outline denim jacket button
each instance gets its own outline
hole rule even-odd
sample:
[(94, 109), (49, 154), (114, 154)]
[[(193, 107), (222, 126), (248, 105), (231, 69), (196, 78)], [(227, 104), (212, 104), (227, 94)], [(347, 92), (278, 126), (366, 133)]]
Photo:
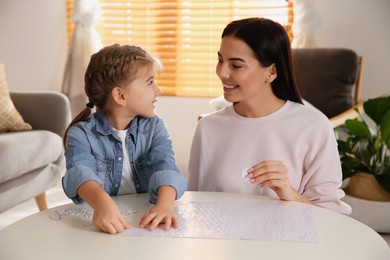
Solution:
[(118, 157), (118, 160), (121, 161), (122, 159), (122, 157)]

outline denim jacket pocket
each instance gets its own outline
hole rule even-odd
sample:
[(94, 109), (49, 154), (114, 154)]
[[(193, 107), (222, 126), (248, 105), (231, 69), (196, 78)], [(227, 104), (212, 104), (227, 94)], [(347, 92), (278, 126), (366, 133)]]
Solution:
[(111, 188), (109, 187), (111, 184), (112, 175), (114, 160), (100, 158), (96, 156), (95, 155), (96, 161), (96, 173), (99, 178), (102, 182), (104, 186), (103, 188), (107, 191), (107, 190)]
[(145, 181), (149, 179), (150, 177), (148, 173), (152, 172), (151, 171), (150, 166), (151, 168), (150, 158), (150, 154), (148, 153), (146, 153), (144, 154), (135, 160), (135, 165), (137, 172), (139, 172), (141, 174)]

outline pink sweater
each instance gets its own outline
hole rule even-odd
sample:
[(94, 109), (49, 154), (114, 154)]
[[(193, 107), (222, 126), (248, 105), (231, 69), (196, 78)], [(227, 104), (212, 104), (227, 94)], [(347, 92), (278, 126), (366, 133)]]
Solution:
[(328, 119), (320, 112), (297, 103), (288, 101), (282, 108), (270, 115), (259, 118), (246, 118), (237, 114), (231, 105), (204, 118), (199, 122), (193, 140), (189, 164), (189, 190), (232, 192), (264, 195), (278, 197), (270, 188), (261, 188), (242, 177), (242, 171), (264, 160), (280, 160), (288, 167), (290, 185), (316, 205), (345, 214), (351, 214), (351, 207), (341, 200), (345, 194), (340, 188), (342, 181), (342, 174), (336, 139)]

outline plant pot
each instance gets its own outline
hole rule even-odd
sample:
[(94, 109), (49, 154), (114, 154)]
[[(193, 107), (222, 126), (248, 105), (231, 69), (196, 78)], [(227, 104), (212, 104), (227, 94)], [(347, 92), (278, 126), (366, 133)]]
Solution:
[(390, 201), (390, 193), (383, 189), (377, 181), (374, 175), (367, 173), (359, 172), (352, 176), (349, 181), (348, 185), (344, 189), (345, 193), (350, 196), (366, 200), (377, 201)]

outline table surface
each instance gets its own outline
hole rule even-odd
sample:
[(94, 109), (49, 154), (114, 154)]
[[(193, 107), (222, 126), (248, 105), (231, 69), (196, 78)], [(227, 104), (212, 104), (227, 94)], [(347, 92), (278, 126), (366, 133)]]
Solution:
[[(110, 235), (98, 232), (90, 225), (91, 219), (75, 216), (65, 217), (60, 221), (51, 220), (50, 216), (62, 209), (69, 208), (83, 208), (72, 204), (68, 204), (37, 213), (20, 220), (0, 231), (0, 258), (5, 260), (12, 259), (58, 259), (111, 259), (115, 260), (126, 259), (214, 259), (264, 259), (268, 258), (277, 259), (318, 259), (390, 260), (390, 249), (382, 237), (369, 227), (349, 217), (312, 205), (320, 236), (320, 242), (316, 243), (276, 241), (188, 238), (160, 237), (147, 237), (116, 235)], [(227, 193), (193, 192), (186, 192), (179, 201), (248, 203), (248, 202), (287, 203), (300, 203), (296, 202), (284, 202), (262, 196)], [(120, 207), (138, 209), (137, 213), (126, 216), (129, 222), (136, 226), (146, 207), (149, 198), (147, 194), (114, 197)]]

